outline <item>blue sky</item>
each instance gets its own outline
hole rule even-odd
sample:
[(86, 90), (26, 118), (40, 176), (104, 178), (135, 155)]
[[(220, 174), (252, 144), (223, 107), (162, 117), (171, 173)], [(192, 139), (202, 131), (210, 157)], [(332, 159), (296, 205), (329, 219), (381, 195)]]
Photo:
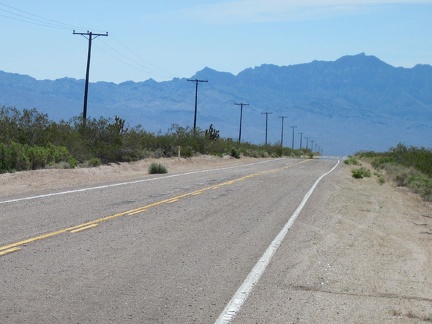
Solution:
[(417, 64), (432, 64), (432, 1), (352, 0), (234, 0), (218, 1), (178, 0), (85, 0), (0, 0), (0, 70), (33, 76), (37, 79), (56, 79), (64, 77), (85, 79), (88, 41), (82, 36), (72, 34), (73, 28), (78, 32), (110, 33), (108, 37), (98, 37), (93, 42), (90, 81), (107, 81), (119, 83), (127, 80), (142, 81), (152, 78), (158, 81), (170, 80), (175, 77), (190, 77), (206, 66), (217, 70), (236, 74), (245, 69), (263, 64), (290, 65), (320, 60), (333, 61), (342, 56), (364, 52), (368, 55), (373, 55), (394, 66), (412, 67)]

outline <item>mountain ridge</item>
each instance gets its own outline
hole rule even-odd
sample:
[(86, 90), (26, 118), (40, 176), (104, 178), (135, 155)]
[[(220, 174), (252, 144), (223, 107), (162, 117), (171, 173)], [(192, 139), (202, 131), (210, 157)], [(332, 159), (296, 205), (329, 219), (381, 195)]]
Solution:
[[(274, 112), (269, 118), (269, 141), (274, 144), (281, 139), (281, 115), (287, 116), (284, 133), (284, 143), (291, 143), (291, 134), (288, 126), (299, 126), (296, 130), (320, 145), (325, 153), (341, 155), (350, 154), (360, 150), (385, 150), (401, 142), (410, 145), (430, 147), (430, 140), (432, 133), (432, 66), (419, 63), (412, 68), (393, 67), (374, 56), (361, 54), (344, 56), (334, 61), (315, 61), (295, 65), (281, 66), (266, 64), (243, 70), (236, 75), (206, 67), (194, 74), (191, 79), (204, 79), (210, 82), (199, 84), (197, 126), (205, 130), (211, 123), (221, 131), (221, 136), (236, 138), (239, 126), (239, 109), (233, 103), (242, 102), (250, 103), (243, 110), (242, 139), (255, 143), (263, 143), (265, 135), (265, 119), (261, 113), (267, 111)], [(88, 113), (90, 117), (113, 117), (117, 114), (131, 124), (141, 124), (145, 130), (154, 132), (165, 131), (174, 123), (184, 126), (191, 126), (193, 119), (195, 88), (192, 82), (186, 82), (187, 78), (175, 78), (170, 81), (158, 82), (152, 79), (140, 82), (126, 81), (118, 84), (111, 82), (90, 82), (89, 89)], [(81, 113), (83, 97), (84, 81), (66, 77), (54, 80), (37, 80), (29, 76), (0, 71), (0, 105), (14, 106), (20, 109), (35, 107), (53, 120), (68, 119)], [(295, 146), (299, 147), (300, 133), (295, 133)]]

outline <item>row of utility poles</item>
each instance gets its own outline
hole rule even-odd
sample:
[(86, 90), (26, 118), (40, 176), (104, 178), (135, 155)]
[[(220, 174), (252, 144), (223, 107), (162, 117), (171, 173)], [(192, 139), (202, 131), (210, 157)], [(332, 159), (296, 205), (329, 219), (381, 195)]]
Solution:
[[(83, 113), (83, 122), (84, 126), (86, 125), (87, 111), (88, 92), (89, 78), (90, 67), (91, 53), (92, 41), (96, 38), (102, 36), (108, 36), (108, 32), (102, 34), (98, 33), (88, 32), (76, 32), (73, 30), (73, 35), (79, 35), (83, 36), (88, 39), (88, 50), (87, 61), (86, 76), (84, 96)], [(198, 88), (198, 84), (208, 82), (208, 80), (190, 79), (186, 80), (195, 83), (195, 96), (194, 119), (193, 128), (194, 134), (196, 131), (197, 110)], [(236, 103), (234, 104), (240, 106), (240, 118), (239, 135), (238, 142), (241, 143), (242, 121), (243, 111), (243, 107), (250, 105), (247, 103), (240, 102), (242, 103)], [(265, 145), (269, 144), (268, 143), (267, 139), (268, 129), (268, 115), (272, 114), (272, 112), (264, 112), (260, 114), (266, 115), (265, 141)], [(281, 145), (283, 147), (284, 124), (284, 120), (288, 116), (278, 116), (282, 120)], [(292, 143), (291, 147), (294, 151), (294, 139), (295, 129), (299, 126), (289, 126), (292, 130)], [(300, 133), (300, 149), (302, 149), (302, 139), (304, 133)], [(316, 144), (315, 152), (316, 151), (320, 152), (321, 148)], [(306, 149), (308, 149), (308, 142), (309, 138), (306, 136)], [(311, 139), (311, 150), (314, 150), (313, 142)]]
[[(193, 131), (196, 132), (197, 105), (198, 89), (198, 84), (202, 82), (208, 82), (208, 80), (191, 79), (187, 79), (187, 81), (195, 82), (195, 101), (194, 118), (194, 122)], [(249, 104), (241, 102), (239, 103), (234, 103), (234, 105), (240, 106), (240, 119), (239, 132), (238, 143), (241, 143), (242, 126), (243, 106), (249, 106)], [(268, 143), (267, 139), (268, 129), (268, 115), (272, 114), (272, 112), (263, 112), (260, 114), (266, 115), (265, 138), (265, 145), (269, 144)], [(281, 117), (282, 123), (281, 139), (280, 142), (283, 148), (284, 130), (284, 120), (288, 116), (279, 116), (280, 119)], [(298, 126), (289, 126), (292, 130), (292, 142), (291, 149), (294, 150), (295, 130)], [(303, 148), (302, 144), (304, 132), (300, 132), (300, 149)], [(321, 152), (321, 148), (315, 143), (315, 152)], [(306, 142), (306, 149), (309, 149), (309, 138), (305, 136)], [(311, 139), (311, 150), (314, 151), (313, 141)]]

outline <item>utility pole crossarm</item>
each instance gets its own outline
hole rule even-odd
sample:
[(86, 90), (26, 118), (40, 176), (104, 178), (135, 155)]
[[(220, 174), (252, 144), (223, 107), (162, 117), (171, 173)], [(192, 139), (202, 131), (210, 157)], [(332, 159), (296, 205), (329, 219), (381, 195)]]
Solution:
[(73, 30), (73, 34), (87, 36), (94, 36), (94, 38), (93, 39), (99, 36), (108, 36), (108, 32), (104, 33), (103, 34), (90, 32), (88, 31), (84, 33), (75, 32), (75, 30)]

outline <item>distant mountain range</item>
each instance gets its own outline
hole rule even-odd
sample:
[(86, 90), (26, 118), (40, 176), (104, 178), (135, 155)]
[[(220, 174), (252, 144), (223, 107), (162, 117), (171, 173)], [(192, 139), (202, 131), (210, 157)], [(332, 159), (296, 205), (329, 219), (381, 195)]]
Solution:
[[(240, 108), (233, 104), (242, 102), (250, 104), (243, 107), (242, 140), (260, 144), (265, 142), (265, 112), (272, 112), (268, 117), (268, 143), (276, 143), (281, 141), (282, 116), (287, 116), (284, 120), (284, 146), (292, 147), (292, 130), (294, 125), (295, 148), (299, 147), (301, 137), (303, 148), (312, 141), (322, 148), (324, 154), (345, 155), (361, 150), (383, 151), (400, 143), (432, 148), (432, 67), (428, 65), (417, 65), (412, 68), (393, 67), (375, 57), (362, 54), (351, 56), (345, 56), (335, 61), (314, 61), (310, 63), (287, 66), (278, 66), (267, 64), (244, 70), (237, 75), (213, 70), (206, 67), (189, 78), (209, 81), (199, 84), (197, 126), (206, 130), (212, 123), (222, 136), (238, 139)], [(106, 82), (89, 83), (88, 117), (113, 117), (118, 114), (131, 125), (141, 124), (145, 130), (153, 132), (166, 132), (173, 123), (183, 126), (193, 126), (195, 91), (195, 84), (184, 78), (176, 78), (170, 81), (158, 82), (151, 79), (143, 82), (128, 81), (118, 84)], [(69, 119), (82, 113), (84, 86), (84, 80), (65, 78), (54, 80), (37, 80), (29, 76), (0, 72), (0, 105), (22, 108), (36, 108), (53, 120)]]

